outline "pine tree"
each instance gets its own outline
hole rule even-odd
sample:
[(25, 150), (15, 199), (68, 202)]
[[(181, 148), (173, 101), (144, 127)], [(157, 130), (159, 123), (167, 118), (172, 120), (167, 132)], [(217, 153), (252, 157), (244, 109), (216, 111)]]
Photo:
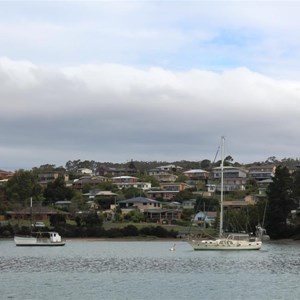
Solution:
[(289, 171), (287, 167), (278, 166), (276, 169), (274, 178), (267, 191), (268, 199), (268, 206), (266, 216), (266, 228), (270, 236), (275, 239), (280, 238), (288, 237), (290, 233), (289, 227), (287, 221), (287, 219), (292, 209), (295, 205), (292, 195), (293, 182)]

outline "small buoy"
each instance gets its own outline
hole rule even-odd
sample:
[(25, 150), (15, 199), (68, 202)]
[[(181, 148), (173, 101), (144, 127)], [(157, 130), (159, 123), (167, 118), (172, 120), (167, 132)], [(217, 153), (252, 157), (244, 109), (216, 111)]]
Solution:
[(169, 248), (169, 251), (175, 251), (175, 245), (177, 244), (174, 244), (173, 247)]

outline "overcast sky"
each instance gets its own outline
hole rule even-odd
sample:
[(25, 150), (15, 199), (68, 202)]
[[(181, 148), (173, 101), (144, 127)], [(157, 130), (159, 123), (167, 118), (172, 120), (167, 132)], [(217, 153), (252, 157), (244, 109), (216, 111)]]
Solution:
[(126, 162), (131, 160), (158, 161), (193, 160), (199, 161), (206, 159), (213, 160), (222, 136), (226, 138), (226, 153), (241, 163), (264, 161), (272, 155), (279, 159), (300, 157), (300, 20), (299, 16), (300, 2), (296, 1), (125, 1), (0, 1), (0, 170), (30, 169), (48, 163), (63, 167), (68, 160), (93, 160), (101, 162)]

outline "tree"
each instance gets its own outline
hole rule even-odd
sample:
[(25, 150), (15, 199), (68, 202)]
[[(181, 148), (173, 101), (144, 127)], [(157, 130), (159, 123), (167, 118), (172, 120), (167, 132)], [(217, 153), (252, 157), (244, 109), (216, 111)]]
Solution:
[(7, 183), (6, 189), (9, 201), (22, 206), (25, 205), (29, 205), (29, 200), (31, 197), (35, 200), (42, 201), (42, 188), (38, 182), (37, 176), (31, 171), (18, 170), (13, 176)]
[(65, 200), (69, 200), (73, 197), (74, 193), (74, 191), (66, 186), (64, 179), (62, 177), (58, 177), (54, 182), (50, 182), (44, 191), (44, 195), (45, 199), (44, 203), (47, 204), (51, 204), (56, 202), (57, 201)]
[(247, 195), (252, 194), (258, 193), (258, 185), (257, 181), (253, 178), (251, 178), (247, 180), (245, 188), (246, 188), (246, 191)]
[(300, 171), (299, 169), (295, 171), (292, 176), (293, 182), (293, 197), (298, 205), (299, 208), (300, 206)]
[(56, 214), (58, 215), (51, 215), (50, 218), (50, 225), (53, 226), (61, 226), (66, 224), (66, 216), (61, 214)]
[(193, 197), (193, 193), (191, 191), (187, 190), (183, 190), (183, 191), (178, 192), (175, 196), (173, 200), (181, 203), (186, 200), (192, 199)]
[(205, 159), (201, 161), (200, 165), (201, 169), (208, 170), (211, 168), (211, 161), (207, 159)]
[(178, 175), (178, 176), (175, 181), (176, 182), (185, 182), (189, 179), (186, 175), (182, 174)]
[(141, 197), (145, 197), (146, 195), (144, 191), (140, 189), (132, 187), (128, 188), (125, 188), (121, 191), (123, 191), (123, 196), (124, 194), (125, 199), (128, 199), (140, 196)]
[(292, 191), (293, 183), (292, 178), (289, 171), (287, 167), (278, 166), (275, 172), (275, 176), (273, 177), (273, 181), (269, 186), (267, 191), (268, 201), (268, 205), (266, 213), (266, 228), (271, 238), (283, 238), (289, 236), (289, 227), (287, 223), (287, 219), (292, 209), (296, 206), (292, 197)]

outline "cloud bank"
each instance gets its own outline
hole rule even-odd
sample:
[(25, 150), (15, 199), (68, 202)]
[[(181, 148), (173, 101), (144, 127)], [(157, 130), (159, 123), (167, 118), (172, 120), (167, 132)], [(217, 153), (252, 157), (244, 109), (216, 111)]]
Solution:
[(266, 160), (269, 156), (297, 158), (299, 152), (298, 129), (300, 125), (300, 82), (274, 79), (249, 70), (245, 68), (236, 68), (220, 72), (193, 69), (188, 71), (174, 71), (158, 67), (154, 68), (141, 68), (117, 64), (91, 64), (68, 67), (47, 67), (34, 64), (28, 61), (16, 61), (3, 57), (0, 60), (0, 95), (1, 101), (0, 124), (2, 168), (30, 168), (45, 163), (64, 165), (66, 161), (74, 159), (86, 159), (100, 161), (126, 162), (131, 159), (148, 161), (155, 160), (161, 161), (213, 159), (222, 135), (226, 137), (226, 153), (241, 163)]

